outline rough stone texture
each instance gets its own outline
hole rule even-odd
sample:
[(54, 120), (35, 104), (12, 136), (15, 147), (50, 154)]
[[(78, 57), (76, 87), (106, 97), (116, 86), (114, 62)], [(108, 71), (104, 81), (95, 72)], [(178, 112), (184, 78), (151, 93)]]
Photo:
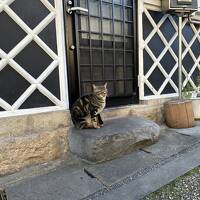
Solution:
[(143, 101), (142, 103), (144, 104), (134, 105), (124, 106), (116, 108), (109, 108), (104, 110), (102, 114), (102, 117), (105, 119), (109, 119), (126, 117), (130, 116), (139, 117), (143, 117), (152, 120), (157, 123), (161, 124), (164, 122), (163, 113), (163, 102), (158, 101), (157, 104), (155, 102), (151, 103), (149, 103), (145, 101), (147, 103), (146, 105)]
[(7, 173), (11, 173), (17, 171), (26, 166), (29, 166), (35, 164), (42, 163), (48, 161), (53, 160), (62, 156), (68, 149), (66, 128), (62, 128), (51, 131), (48, 131), (40, 133), (30, 134), (19, 136), (1, 137), (0, 144), (0, 175)]
[(128, 118), (123, 118), (110, 120), (106, 121), (104, 127), (97, 129), (91, 129), (79, 130), (75, 128), (71, 128), (69, 132), (69, 144), (71, 151), (82, 158), (91, 162), (101, 162), (115, 158), (129, 153), (136, 149), (140, 148), (148, 144), (148, 145), (153, 143), (157, 141), (159, 136), (160, 131), (160, 127), (155, 123), (151, 121), (141, 118), (136, 118), (130, 117)]
[(52, 130), (56, 129), (70, 126), (70, 116), (69, 111), (54, 111), (56, 112), (51, 112), (36, 114), (25, 115), (19, 116), (8, 117), (4, 117), (0, 118), (0, 125), (1, 123), (0, 130), (0, 136), (10, 135), (14, 136), (19, 135), (24, 135), (24, 133), (28, 134), (50, 130)]

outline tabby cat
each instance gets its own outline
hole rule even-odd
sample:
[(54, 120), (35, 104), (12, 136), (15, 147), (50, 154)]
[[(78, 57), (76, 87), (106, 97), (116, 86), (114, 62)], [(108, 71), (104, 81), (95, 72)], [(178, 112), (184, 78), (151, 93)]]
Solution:
[(76, 128), (82, 129), (93, 128), (99, 128), (104, 125), (101, 117), (100, 114), (103, 110), (104, 109), (106, 104), (107, 90), (107, 83), (106, 83), (102, 86), (97, 86), (93, 84), (92, 87), (92, 93), (88, 95), (83, 96), (76, 100), (72, 107), (71, 112), (71, 117), (74, 124)]

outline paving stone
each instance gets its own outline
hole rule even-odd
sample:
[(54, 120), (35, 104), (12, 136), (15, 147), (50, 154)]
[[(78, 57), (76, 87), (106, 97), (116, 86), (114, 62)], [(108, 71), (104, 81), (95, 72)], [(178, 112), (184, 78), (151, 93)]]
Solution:
[(6, 191), (7, 189), (8, 199), (13, 200), (70, 200), (77, 200), (82, 198), (102, 188), (104, 186), (95, 179), (90, 178), (86, 173), (84, 173), (83, 169), (75, 170), (71, 170), (64, 168), (57, 170), (54, 172), (36, 177), (32, 179), (25, 181), (19, 182), (15, 185), (10, 186), (12, 187), (7, 186)]
[(149, 120), (141, 118), (135, 117), (128, 117), (126, 118), (114, 119), (106, 121), (104, 127), (97, 129), (86, 129), (80, 130), (75, 128), (71, 128), (69, 132), (69, 145), (72, 152), (82, 158), (91, 162), (97, 163), (116, 158), (127, 154), (132, 152), (140, 147), (146, 146), (151, 144), (157, 141), (159, 136), (160, 131), (160, 127), (155, 123)]
[(121, 157), (121, 158), (110, 161), (103, 163), (86, 167), (85, 168), (86, 170), (104, 184), (104, 185), (109, 186), (118, 182), (122, 179), (130, 175), (135, 173), (140, 169), (149, 167), (155, 163), (159, 161), (150, 154), (146, 153), (142, 151), (136, 151), (131, 154)]
[(153, 145), (148, 147), (143, 148), (143, 150), (144, 150), (151, 153), (154, 156), (158, 158), (167, 158), (181, 151), (189, 146), (193, 144), (197, 141), (196, 138), (187, 136), (174, 132), (171, 131), (171, 130), (167, 130), (161, 133), (159, 141)]
[(169, 131), (171, 131), (176, 132), (181, 134), (190, 136), (198, 138), (200, 138), (200, 121), (196, 121), (196, 126), (192, 127), (193, 128), (181, 129), (169, 129)]

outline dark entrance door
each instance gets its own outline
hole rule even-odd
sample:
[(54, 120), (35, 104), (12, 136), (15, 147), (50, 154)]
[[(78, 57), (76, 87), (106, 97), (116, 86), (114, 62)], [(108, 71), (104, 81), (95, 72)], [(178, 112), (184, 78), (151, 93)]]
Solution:
[(137, 62), (136, 17), (136, 5), (135, 0), (74, 0), (72, 6), (70, 1), (67, 2), (66, 10), (73, 7), (79, 7), (88, 9), (88, 12), (78, 10), (74, 11), (70, 14), (66, 14), (67, 45), (68, 47), (68, 72), (70, 96), (70, 105), (80, 96), (91, 92), (91, 87), (92, 83), (97, 84), (103, 84), (107, 81), (109, 94), (107, 106), (116, 106), (138, 102), (137, 75)]

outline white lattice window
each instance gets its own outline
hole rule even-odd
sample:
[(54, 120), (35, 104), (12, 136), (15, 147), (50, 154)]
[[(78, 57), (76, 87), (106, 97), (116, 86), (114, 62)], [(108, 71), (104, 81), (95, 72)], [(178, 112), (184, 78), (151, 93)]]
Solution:
[[(32, 94), (36, 91), (45, 98), (46, 98), (50, 101), (51, 109), (63, 108), (68, 106), (66, 76), (64, 37), (63, 15), (62, 8), (62, 0), (55, 0), (55, 3), (51, 0), (38, 0), (26, 1), (23, 7), (20, 8), (24, 0), (0, 0), (0, 24), (2, 31), (5, 26), (9, 31), (9, 26), (16, 30), (17, 40), (14, 35), (12, 39), (15, 45), (9, 44), (3, 48), (0, 46), (0, 79), (2, 75), (5, 79), (6, 70), (12, 70), (12, 78), (16, 73), (17, 79), (24, 79), (14, 86), (17, 91), (19, 85), (27, 84), (27, 87), (20, 88), (19, 96), (12, 99), (8, 102), (3, 94), (0, 94), (0, 111), (4, 110), (10, 113), (15, 113), (20, 110), (24, 102), (28, 101)], [(57, 70), (58, 74), (57, 80), (51, 78), (50, 82), (59, 81), (59, 97), (57, 96), (45, 85), (45, 81), (51, 76), (54, 70)], [(40, 55), (38, 63), (42, 66), (37, 72), (33, 66), (29, 67), (25, 66), (25, 60), (31, 59), (30, 53), (32, 48), (36, 49), (32, 53), (33, 58), (36, 54)], [(56, 29), (55, 44), (49, 44), (47, 40), (43, 39), (46, 31), (48, 32), (48, 26), (51, 24)], [(31, 9), (32, 3), (45, 11), (40, 13), (42, 14), (34, 15)], [(5, 19), (10, 22), (7, 24), (2, 23), (1, 18)], [(8, 83), (4, 85), (5, 89), (9, 88), (9, 79)], [(5, 37), (6, 35), (0, 33), (0, 37)], [(47, 57), (49, 62), (42, 61)], [(6, 94), (10, 94), (13, 92), (11, 91), (6, 93)], [(44, 65), (48, 63), (48, 67)], [(30, 16), (26, 16), (30, 14)]]
[[(173, 16), (168, 14), (164, 14), (160, 12), (150, 10), (149, 7), (144, 5), (140, 1), (138, 13), (139, 19), (139, 64), (139, 77), (140, 99), (143, 100), (149, 99), (171, 97), (178, 96), (178, 29), (177, 25), (178, 21), (176, 16)], [(200, 30), (199, 25), (196, 26), (187, 22), (187, 19), (184, 19), (183, 24), (183, 34), (182, 38), (184, 47), (183, 54), (183, 88), (189, 81), (193, 88), (196, 88), (194, 81), (195, 78), (199, 72), (200, 47), (200, 43), (199, 36)]]

